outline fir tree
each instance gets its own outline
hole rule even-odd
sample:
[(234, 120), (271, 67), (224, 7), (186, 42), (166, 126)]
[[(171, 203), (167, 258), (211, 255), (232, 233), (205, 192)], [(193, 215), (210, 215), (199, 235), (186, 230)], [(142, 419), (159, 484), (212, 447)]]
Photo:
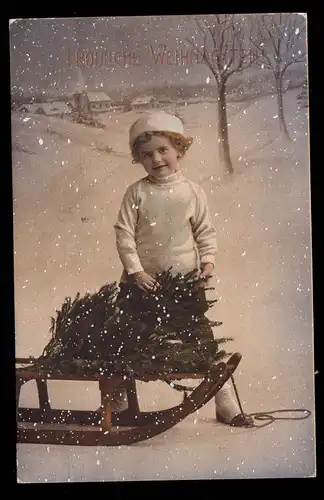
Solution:
[[(196, 271), (183, 275), (172, 276), (169, 270), (156, 276), (160, 284), (151, 293), (143, 294), (137, 304), (127, 298), (117, 300), (118, 288), (117, 283), (110, 283), (103, 286), (94, 294), (85, 294), (82, 298), (78, 292), (75, 299), (66, 298), (60, 310), (56, 311), (56, 318), (52, 317), (50, 330), (53, 336), (39, 358), (27, 369), (63, 373), (79, 373), (90, 374), (95, 372), (127, 374), (139, 376), (147, 374), (206, 371), (229, 354), (218, 347), (232, 338), (205, 339), (203, 330), (207, 325), (214, 327), (223, 323), (210, 321), (205, 317), (201, 325), (201, 303), (192, 299), (196, 287), (201, 285), (201, 281), (194, 278)], [(208, 309), (218, 300), (207, 300)]]

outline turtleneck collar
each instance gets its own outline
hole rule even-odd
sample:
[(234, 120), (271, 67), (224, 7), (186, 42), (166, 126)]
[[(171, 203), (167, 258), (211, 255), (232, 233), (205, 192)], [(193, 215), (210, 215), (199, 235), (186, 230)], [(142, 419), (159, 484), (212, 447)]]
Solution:
[(180, 169), (179, 170), (172, 174), (163, 178), (159, 179), (152, 177), (154, 176), (148, 175), (146, 178), (148, 182), (159, 185), (168, 185), (176, 183), (180, 181), (184, 178), (182, 173)]

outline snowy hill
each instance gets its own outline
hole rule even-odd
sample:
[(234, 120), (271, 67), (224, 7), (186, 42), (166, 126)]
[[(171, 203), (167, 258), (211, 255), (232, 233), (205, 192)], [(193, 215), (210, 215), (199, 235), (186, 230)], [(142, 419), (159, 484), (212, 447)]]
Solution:
[[(214, 334), (235, 336), (233, 348), (244, 354), (238, 378), (247, 411), (283, 407), (304, 406), (313, 409), (313, 389), (310, 197), (307, 109), (298, 107), (297, 90), (291, 90), (284, 97), (288, 129), (294, 140), (290, 142), (280, 138), (275, 96), (268, 96), (254, 102), (229, 104), (228, 111), (231, 152), (235, 174), (230, 178), (219, 169), (216, 133), (216, 103), (203, 103), (184, 106), (180, 108), (188, 132), (195, 140), (182, 164), (183, 172), (205, 188), (213, 220), (218, 231), (219, 249), (214, 281), (216, 295), (219, 300), (209, 314), (224, 324)], [(96, 290), (105, 282), (119, 279), (121, 267), (115, 248), (114, 223), (125, 188), (145, 173), (139, 165), (132, 165), (128, 147), (127, 129), (139, 114), (133, 112), (101, 115), (107, 128), (98, 130), (60, 119), (25, 115), (13, 111), (12, 118), (13, 151), (16, 344), (18, 356), (39, 355), (49, 339), (50, 318), (61, 305), (65, 297)], [(59, 383), (53, 387), (52, 398), (57, 405), (69, 398), (71, 407), (92, 407), (99, 402), (96, 390), (79, 391), (64, 389)], [(170, 407), (179, 395), (162, 386), (158, 390), (139, 385), (145, 407)], [(27, 388), (22, 394), (28, 404), (34, 397)], [(210, 416), (210, 406), (201, 409), (201, 418)], [(301, 437), (309, 439), (312, 431), (310, 425)], [(111, 152), (104, 152), (106, 147), (112, 148)]]

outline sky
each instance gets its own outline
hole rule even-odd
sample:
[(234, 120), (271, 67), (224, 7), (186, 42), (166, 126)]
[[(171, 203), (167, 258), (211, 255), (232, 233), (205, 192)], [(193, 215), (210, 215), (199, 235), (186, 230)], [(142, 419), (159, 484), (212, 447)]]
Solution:
[[(205, 83), (213, 75), (187, 40), (191, 39), (197, 47), (203, 47), (203, 35), (199, 30), (194, 15), (151, 17), (132, 16), (126, 17), (22, 19), (11, 21), (9, 31), (10, 40), (11, 88), (22, 90), (25, 94), (41, 91), (48, 93), (74, 92), (79, 86), (86, 84), (89, 90), (127, 89), (130, 85), (139, 89), (149, 86), (161, 86), (169, 84), (193, 85)], [(162, 59), (163, 45), (170, 54)], [(208, 43), (208, 49), (212, 50), (212, 46)]]

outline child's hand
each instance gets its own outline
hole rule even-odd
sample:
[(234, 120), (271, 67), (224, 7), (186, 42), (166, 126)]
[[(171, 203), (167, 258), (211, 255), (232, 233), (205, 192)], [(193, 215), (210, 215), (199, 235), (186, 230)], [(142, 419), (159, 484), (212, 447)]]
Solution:
[(158, 286), (158, 282), (152, 277), (148, 274), (143, 271), (139, 271), (141, 272), (134, 273), (132, 276), (134, 283), (142, 290), (146, 292), (151, 291), (156, 287)]
[[(199, 276), (200, 279), (203, 279), (208, 277), (209, 278), (211, 277), (214, 269), (214, 265), (211, 263), (206, 263), (202, 265), (201, 272)], [(210, 279), (207, 279), (206, 282), (208, 285), (209, 280)]]

